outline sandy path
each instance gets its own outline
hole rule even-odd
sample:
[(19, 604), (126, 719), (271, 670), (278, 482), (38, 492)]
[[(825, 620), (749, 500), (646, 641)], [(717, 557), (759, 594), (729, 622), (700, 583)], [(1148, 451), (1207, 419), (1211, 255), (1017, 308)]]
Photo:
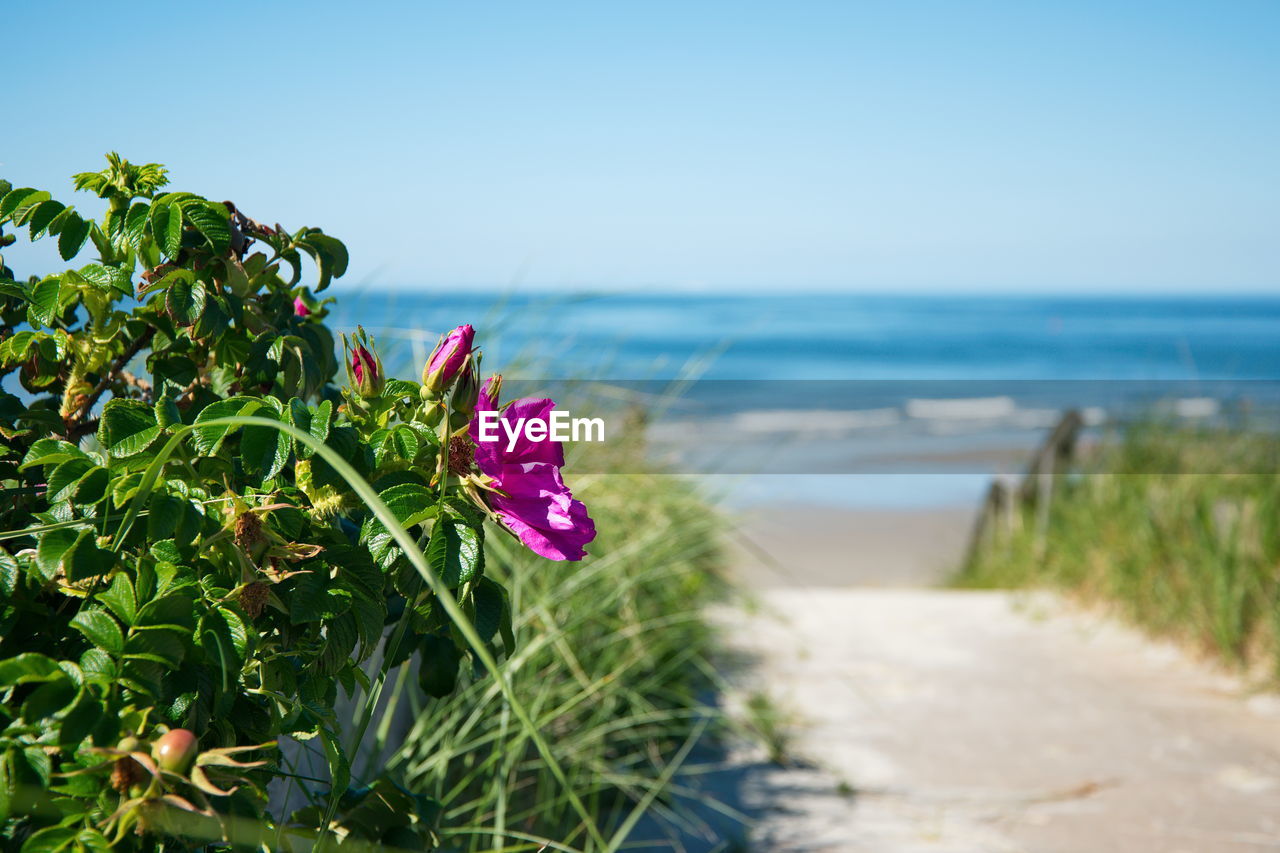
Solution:
[[(753, 850), (987, 853), (1005, 851), (1119, 853), (1227, 853), (1280, 849), (1280, 701), (1270, 696), (1247, 697), (1240, 684), (1110, 621), (1073, 612), (1053, 600), (1000, 593), (810, 585), (783, 572), (783, 586), (753, 574), (760, 610), (726, 609), (716, 612), (730, 646), (748, 657), (731, 703), (762, 690), (797, 720), (788, 750), (800, 765), (780, 770), (738, 755), (751, 769), (736, 780), (738, 803), (760, 818), (751, 836)], [(868, 568), (850, 554), (851, 576), (863, 581)]]

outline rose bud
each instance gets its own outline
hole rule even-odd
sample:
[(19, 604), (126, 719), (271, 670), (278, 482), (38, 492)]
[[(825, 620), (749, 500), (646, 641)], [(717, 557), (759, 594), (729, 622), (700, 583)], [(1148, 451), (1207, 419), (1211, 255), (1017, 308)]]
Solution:
[(443, 337), (431, 354), (424, 369), (422, 380), (425, 387), (431, 391), (438, 392), (449, 387), (459, 373), (472, 349), (475, 331), (471, 325), (463, 325), (456, 328)]
[[(350, 383), (362, 397), (375, 397), (381, 394), (385, 385), (385, 377), (381, 360), (375, 353), (373, 340), (366, 335), (363, 328), (359, 328), (351, 343), (350, 360), (348, 367), (348, 375)], [(347, 344), (344, 336), (344, 350)]]
[(304, 318), (308, 316), (312, 313), (311, 311), (300, 296), (295, 298), (294, 303), (294, 312), (296, 317)]
[(474, 413), (479, 393), (479, 382), (474, 364), (469, 358), (459, 375), (452, 397), (452, 406), (455, 411), (468, 416)]
[(172, 729), (153, 742), (152, 755), (161, 769), (178, 774), (185, 774), (196, 757), (197, 749), (197, 739), (193, 733), (185, 729)]

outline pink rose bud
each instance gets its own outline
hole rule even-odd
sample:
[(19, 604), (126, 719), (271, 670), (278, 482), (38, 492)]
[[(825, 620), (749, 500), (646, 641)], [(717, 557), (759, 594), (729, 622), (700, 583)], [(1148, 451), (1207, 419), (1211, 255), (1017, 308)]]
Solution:
[(364, 346), (357, 344), (354, 349), (351, 361), (351, 367), (357, 391), (364, 397), (371, 397), (380, 395), (385, 384), (385, 379), (382, 374), (380, 359)]
[(294, 308), (295, 316), (300, 317), (307, 317), (312, 313), (300, 296), (294, 299)]
[(451, 331), (439, 342), (429, 358), (424, 370), (422, 380), (425, 387), (430, 391), (439, 392), (449, 387), (457, 376), (472, 349), (475, 331), (471, 325), (462, 325)]

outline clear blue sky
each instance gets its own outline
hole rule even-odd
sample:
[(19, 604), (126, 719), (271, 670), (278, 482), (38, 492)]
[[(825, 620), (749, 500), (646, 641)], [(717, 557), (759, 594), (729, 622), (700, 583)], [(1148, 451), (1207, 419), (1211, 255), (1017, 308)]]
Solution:
[[(353, 253), (351, 280), (403, 286), (482, 285), (741, 288), (964, 291), (1280, 291), (1280, 2), (736, 2), (175, 3), (11, 3), (2, 12), (7, 74), (0, 176), (70, 195), (68, 174), (99, 165), (104, 150), (169, 164), (177, 187), (233, 200), (256, 219), (320, 226), (347, 241)], [(9, 253), (16, 266), (49, 259), (29, 250)]]

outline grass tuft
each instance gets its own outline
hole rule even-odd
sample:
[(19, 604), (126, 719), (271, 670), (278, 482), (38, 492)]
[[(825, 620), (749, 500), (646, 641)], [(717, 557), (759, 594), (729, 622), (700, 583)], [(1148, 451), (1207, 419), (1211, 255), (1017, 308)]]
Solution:
[(960, 586), (997, 587), (1051, 586), (1069, 591), (1087, 601), (1109, 604), (1152, 633), (1182, 641), (1234, 665), (1260, 668), (1272, 679), (1280, 676), (1280, 477), (1276, 472), (1276, 442), (1271, 436), (1225, 428), (1192, 429), (1153, 423), (1132, 427), (1077, 472), (1060, 479), (1045, 528), (1026, 518), (1013, 534), (987, 548), (956, 578)]

